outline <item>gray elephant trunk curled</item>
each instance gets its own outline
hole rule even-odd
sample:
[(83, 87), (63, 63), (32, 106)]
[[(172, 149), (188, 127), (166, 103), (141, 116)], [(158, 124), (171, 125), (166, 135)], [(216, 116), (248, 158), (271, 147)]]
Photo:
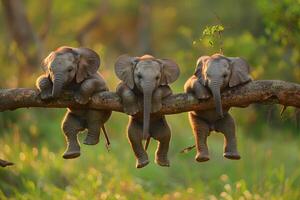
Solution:
[(219, 81), (215, 81), (210, 84), (209, 83), (209, 87), (213, 95), (214, 101), (215, 101), (216, 111), (219, 117), (222, 118), (224, 117), (222, 107), (222, 103), (221, 99), (220, 90), (221, 83), (217, 82)]
[(149, 132), (150, 116), (152, 100), (153, 86), (152, 86), (149, 84), (147, 84), (147, 85), (143, 87), (144, 99), (144, 103), (143, 120), (144, 124), (143, 125), (143, 139), (145, 139), (149, 137)]
[(56, 98), (59, 97), (60, 94), (62, 90), (64, 84), (63, 79), (63, 75), (58, 74), (54, 76), (53, 82), (52, 97)]

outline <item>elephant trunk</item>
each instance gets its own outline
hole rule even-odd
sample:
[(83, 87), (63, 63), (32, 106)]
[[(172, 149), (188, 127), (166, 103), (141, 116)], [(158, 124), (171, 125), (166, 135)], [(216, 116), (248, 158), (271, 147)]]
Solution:
[(216, 109), (216, 111), (220, 118), (221, 118), (225, 117), (223, 115), (222, 104), (221, 100), (220, 89), (221, 83), (217, 82), (219, 81), (214, 81), (209, 84), (209, 87), (213, 95), (215, 103)]
[(143, 117), (143, 139), (147, 139), (148, 138), (150, 134), (149, 133), (150, 120), (150, 116), (152, 105), (152, 100), (153, 86), (151, 86), (151, 83), (150, 83), (143, 87), (144, 106)]
[(55, 76), (54, 74), (53, 82), (52, 97), (55, 98), (59, 97), (59, 95), (60, 95), (64, 84), (63, 79), (63, 75), (61, 74), (56, 74)]

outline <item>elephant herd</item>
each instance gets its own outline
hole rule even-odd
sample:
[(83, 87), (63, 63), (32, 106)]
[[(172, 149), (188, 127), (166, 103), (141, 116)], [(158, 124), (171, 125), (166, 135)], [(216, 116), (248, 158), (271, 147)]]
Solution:
[[(136, 168), (142, 168), (150, 162), (146, 151), (150, 138), (155, 139), (158, 143), (155, 158), (155, 163), (161, 166), (170, 166), (168, 155), (169, 145), (171, 137), (171, 131), (164, 115), (149, 115), (160, 110), (162, 106), (162, 100), (166, 97), (171, 95), (172, 91), (169, 85), (178, 79), (180, 72), (179, 66), (173, 61), (169, 59), (159, 59), (149, 55), (138, 57), (132, 57), (128, 55), (122, 55), (115, 61), (115, 74), (121, 81), (117, 87), (116, 92), (121, 98), (124, 112), (129, 115), (129, 120), (127, 132), (128, 139), (136, 158)], [(207, 144), (207, 138), (211, 131), (216, 131), (224, 134), (224, 157), (231, 159), (240, 159), (235, 133), (235, 121), (228, 112), (230, 108), (222, 106), (220, 94), (223, 90), (252, 81), (249, 72), (249, 65), (243, 59), (236, 57), (226, 57), (220, 54), (215, 54), (211, 56), (203, 56), (198, 59), (195, 72), (186, 82), (184, 88), (185, 92), (192, 93), (197, 99), (207, 99), (212, 95), (215, 102), (215, 109), (200, 111), (193, 111), (189, 113), (189, 118), (195, 139), (196, 155), (195, 160), (201, 162), (209, 160), (209, 154)], [(37, 79), (36, 83), (41, 99), (46, 101), (60, 96), (63, 90), (70, 90), (74, 91), (76, 103), (86, 104), (94, 93), (109, 91), (104, 78), (97, 71), (100, 65), (100, 58), (96, 52), (88, 48), (76, 48), (63, 46), (50, 53), (44, 60), (44, 74)], [(64, 133), (67, 146), (62, 158), (71, 159), (80, 156), (80, 145), (76, 134), (87, 129), (87, 134), (83, 143), (87, 145), (95, 145), (99, 142), (100, 130), (101, 128), (109, 144), (104, 125), (111, 115), (111, 111), (103, 110), (88, 110), (68, 108), (62, 123), (62, 129)], [(143, 112), (143, 118), (135, 114)], [(0, 167), (2, 162), (7, 162), (0, 159)], [(143, 147), (143, 140), (147, 141)]]

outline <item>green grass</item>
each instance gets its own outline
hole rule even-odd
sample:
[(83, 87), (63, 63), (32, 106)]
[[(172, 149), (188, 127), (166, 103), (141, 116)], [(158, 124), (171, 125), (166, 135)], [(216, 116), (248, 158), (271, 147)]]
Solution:
[[(4, 129), (0, 144), (1, 148), (0, 157), (15, 162), (16, 166), (0, 169), (0, 199), (64, 199), (68, 200), (77, 199), (210, 199), (285, 199), (291, 200), (300, 198), (300, 149), (300, 140), (285, 132), (279, 134), (276, 130), (266, 129), (268, 137), (264, 137), (257, 140), (246, 135), (242, 127), (238, 126), (239, 150), (242, 158), (239, 162), (222, 158), (223, 136), (219, 134), (212, 134), (209, 138), (209, 144), (211, 160), (205, 163), (198, 163), (194, 161), (195, 150), (185, 154), (180, 154), (179, 151), (189, 145), (193, 144), (193, 138), (186, 114), (182, 114), (168, 117), (173, 133), (170, 150), (171, 168), (165, 168), (159, 167), (153, 162), (156, 142), (152, 140), (148, 151), (151, 161), (149, 165), (142, 169), (135, 169), (135, 160), (125, 134), (127, 120), (127, 116), (115, 112), (106, 127), (111, 135), (112, 147), (110, 153), (105, 149), (103, 136), (100, 144), (93, 146), (82, 145), (82, 155), (78, 159), (70, 160), (64, 160), (61, 156), (65, 148), (64, 139), (60, 130), (59, 120), (63, 115), (63, 111), (59, 110), (44, 111), (40, 109), (34, 109), (30, 112), (17, 111), (19, 123), (4, 123), (10, 125)], [(84, 134), (80, 138), (81, 142)]]

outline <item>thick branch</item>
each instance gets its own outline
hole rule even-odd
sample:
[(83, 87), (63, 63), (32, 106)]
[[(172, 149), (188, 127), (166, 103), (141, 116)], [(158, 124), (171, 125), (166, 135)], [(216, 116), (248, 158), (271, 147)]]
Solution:
[[(222, 95), (222, 99), (223, 107), (245, 107), (252, 103), (275, 104), (280, 104), (286, 106), (292, 106), (300, 108), (300, 84), (293, 83), (277, 80), (261, 80), (251, 82), (242, 86), (236, 87), (224, 92)], [(62, 98), (45, 102), (40, 99), (37, 90), (17, 88), (18, 89), (4, 89), (0, 90), (0, 111), (11, 110), (26, 107), (36, 107), (59, 108), (67, 107), (76, 108), (83, 108), (104, 109), (122, 112), (122, 106), (120, 102), (120, 98), (113, 92), (107, 92), (95, 94), (88, 105), (80, 105), (75, 102), (72, 93), (65, 93)], [(214, 103), (212, 98), (205, 100), (198, 100), (190, 94), (175, 94), (163, 100), (163, 107), (158, 114), (172, 114), (190, 111), (193, 110), (206, 110), (214, 107)]]

